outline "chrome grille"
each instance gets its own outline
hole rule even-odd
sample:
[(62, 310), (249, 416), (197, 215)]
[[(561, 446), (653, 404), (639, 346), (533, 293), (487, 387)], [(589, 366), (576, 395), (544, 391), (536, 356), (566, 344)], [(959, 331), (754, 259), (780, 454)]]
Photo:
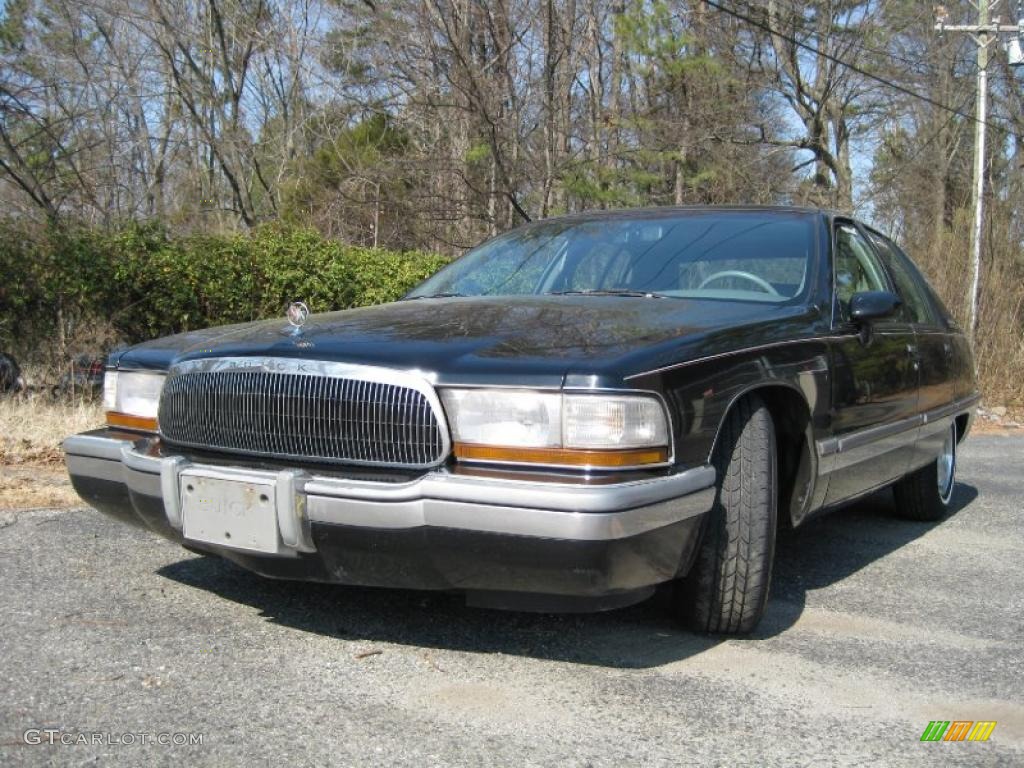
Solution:
[(203, 360), (171, 371), (162, 392), (158, 418), (162, 439), (173, 445), (256, 455), (350, 464), (426, 467), (438, 464), (446, 457), (449, 445), (436, 397), (428, 386), (387, 381), (409, 376), (401, 373), (341, 364), (270, 360), (258, 365), (244, 358), (218, 361)]

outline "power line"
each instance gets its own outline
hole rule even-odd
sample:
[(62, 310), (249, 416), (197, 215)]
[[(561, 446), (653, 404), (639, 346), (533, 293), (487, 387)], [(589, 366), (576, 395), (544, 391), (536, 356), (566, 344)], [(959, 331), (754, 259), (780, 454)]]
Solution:
[[(903, 172), (903, 168), (907, 167), (923, 153), (930, 145), (934, 143), (949, 126), (958, 115), (957, 113), (951, 113), (936, 130), (932, 133), (922, 142), (918, 142), (918, 145), (914, 152), (908, 157), (904, 158), (900, 161), (900, 167), (887, 174), (881, 182), (886, 185), (890, 183)], [(971, 96), (969, 93), (960, 108), (964, 108), (970, 100)]]
[(973, 122), (979, 122), (998, 130), (1008, 130), (1004, 127), (978, 118), (937, 100), (873, 73), (796, 38), (774, 29), (770, 25), (737, 10), (722, 5), (714, 0), (704, 0), (708, 5), (735, 18), (746, 22), (764, 31), (781, 38), (805, 50), (904, 94)]
[[(1016, 26), (1002, 27), (996, 18), (995, 23), (990, 23), (990, 13), (996, 4), (987, 0), (980, 0), (976, 5), (978, 12), (977, 23), (968, 25), (946, 25), (948, 13), (941, 6), (936, 9), (936, 29), (940, 34), (946, 30), (966, 33), (975, 41), (977, 52), (977, 68), (976, 113), (979, 121), (975, 123), (972, 201), (974, 212), (971, 234), (972, 268), (972, 284), (970, 298), (969, 337), (974, 341), (977, 325), (980, 282), (984, 212), (986, 149), (986, 113), (988, 101), (988, 79), (989, 47), (995, 43), (997, 47), (1002, 31), (1019, 33), (1024, 24), (1023, 19)], [(1018, 16), (1021, 12), (1021, 4), (1018, 2)]]
[[(905, 64), (913, 68), (915, 74), (926, 75), (930, 73), (920, 70), (921, 65), (928, 66), (922, 60), (909, 58), (896, 53), (890, 50), (884, 50), (867, 46), (863, 35), (855, 48), (859, 51), (885, 57)], [(811, 34), (816, 34), (818, 30), (811, 28), (811, 21), (802, 15), (802, 9), (798, 5), (802, 0), (785, 0), (785, 10), (793, 15), (794, 26), (798, 16), (800, 29)], [(929, 16), (931, 12), (928, 8), (917, 16), (910, 19), (901, 27), (891, 30), (893, 35), (900, 35), (916, 23)], [(844, 28), (844, 32), (850, 30)]]

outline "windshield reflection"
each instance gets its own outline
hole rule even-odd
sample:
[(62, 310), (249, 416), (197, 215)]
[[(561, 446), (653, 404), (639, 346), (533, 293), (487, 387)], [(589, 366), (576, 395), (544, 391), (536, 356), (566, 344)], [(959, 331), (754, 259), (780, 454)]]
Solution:
[(734, 211), (697, 211), (565, 218), (531, 224), (484, 243), (421, 284), (407, 298), (435, 298), (455, 296), (594, 295), (640, 298), (699, 298), (778, 303), (798, 300), (807, 289), (813, 246), (813, 220), (809, 214), (738, 210)]

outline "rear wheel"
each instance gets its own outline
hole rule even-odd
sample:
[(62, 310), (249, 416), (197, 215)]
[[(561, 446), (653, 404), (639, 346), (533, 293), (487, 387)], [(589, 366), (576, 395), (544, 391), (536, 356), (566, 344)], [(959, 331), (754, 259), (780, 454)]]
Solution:
[(673, 610), (686, 624), (699, 631), (724, 634), (740, 634), (752, 631), (762, 616), (767, 600), (775, 546), (777, 485), (776, 450), (773, 421), (767, 407), (758, 395), (750, 395), (739, 402), (726, 418), (713, 458), (718, 478), (715, 504), (708, 516), (702, 542), (692, 570), (677, 586)]
[(947, 514), (952, 497), (955, 484), (957, 436), (957, 428), (955, 420), (949, 427), (941, 453), (935, 461), (899, 480), (893, 487), (897, 514), (907, 519), (922, 521), (938, 521)]

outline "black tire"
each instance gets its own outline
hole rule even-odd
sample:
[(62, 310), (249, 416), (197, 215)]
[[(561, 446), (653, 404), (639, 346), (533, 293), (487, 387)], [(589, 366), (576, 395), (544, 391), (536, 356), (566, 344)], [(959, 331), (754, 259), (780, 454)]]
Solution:
[(777, 521), (777, 465), (774, 426), (770, 413), (759, 396), (752, 394), (738, 402), (726, 419), (712, 460), (719, 476), (714, 506), (706, 519), (701, 544), (691, 571), (677, 586), (673, 610), (687, 625), (698, 631), (719, 634), (744, 634), (752, 631), (762, 616), (766, 605), (774, 556)]
[[(943, 453), (935, 461), (916, 471), (903, 477), (894, 484), (895, 510), (898, 516), (910, 520), (926, 522), (935, 522), (944, 518), (949, 510), (955, 484), (957, 436), (957, 425), (953, 422), (945, 442)], [(940, 466), (949, 451), (951, 465), (940, 483)]]

